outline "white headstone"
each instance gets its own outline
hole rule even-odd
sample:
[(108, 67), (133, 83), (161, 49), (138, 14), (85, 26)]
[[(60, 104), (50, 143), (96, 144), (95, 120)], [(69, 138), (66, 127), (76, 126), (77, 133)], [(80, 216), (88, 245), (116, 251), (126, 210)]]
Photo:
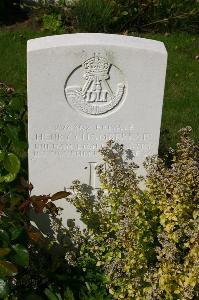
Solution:
[(133, 150), (136, 162), (141, 165), (146, 156), (158, 153), (159, 137), (167, 59), (167, 53), (163, 43), (151, 40), (126, 36), (102, 34), (67, 34), (63, 35), (40, 38), (28, 41), (28, 100), (29, 122), (29, 179), (34, 186), (34, 194), (47, 194), (56, 192), (70, 187), (71, 183), (74, 179), (79, 179), (83, 182), (95, 186), (95, 164), (101, 160), (97, 150), (108, 140), (113, 139)]

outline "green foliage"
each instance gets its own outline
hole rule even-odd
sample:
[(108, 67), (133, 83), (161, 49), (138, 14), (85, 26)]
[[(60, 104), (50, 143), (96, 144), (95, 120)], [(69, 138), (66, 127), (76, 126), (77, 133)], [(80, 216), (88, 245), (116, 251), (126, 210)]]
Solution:
[[(21, 179), (21, 183), (18, 182), (17, 186), (8, 192), (3, 191), (0, 194), (0, 279), (1, 287), (0, 291), (3, 295), (7, 292), (12, 299), (20, 300), (24, 295), (28, 299), (47, 299), (43, 296), (48, 292), (48, 295), (53, 295), (53, 290), (51, 293), (51, 285), (55, 285), (59, 287), (55, 295), (57, 300), (66, 300), (61, 297), (66, 289), (66, 282), (70, 275), (71, 268), (68, 267), (60, 251), (56, 254), (51, 250), (58, 245), (53, 236), (45, 241), (42, 232), (33, 227), (30, 222), (30, 207), (34, 210), (35, 214), (40, 214), (45, 212), (50, 216), (54, 216), (54, 226), (59, 229), (59, 223), (56, 217), (59, 213), (59, 209), (55, 206), (54, 201), (64, 197), (68, 197), (69, 193), (63, 191), (52, 195), (42, 196), (31, 196), (32, 185)], [(34, 289), (35, 294), (31, 293)], [(59, 283), (59, 275), (61, 279)]]
[(50, 32), (54, 34), (59, 34), (64, 33), (63, 24), (62, 15), (59, 13), (52, 12), (51, 14), (44, 14), (44, 16), (42, 18), (43, 24), (42, 28), (45, 32), (46, 31)]
[(9, 291), (8, 284), (2, 279), (0, 279), (0, 299), (5, 299), (8, 295)]
[(198, 31), (198, 27), (199, 5), (197, 0), (187, 0), (183, 1), (179, 0), (143, 0), (141, 1), (137, 0), (116, 0), (118, 10), (117, 13), (118, 24), (120, 29), (127, 30), (139, 30), (146, 31), (150, 29), (161, 31), (161, 30), (166, 31), (176, 29), (181, 30), (194, 31)]
[[(63, 253), (64, 249), (70, 248), (72, 243), (65, 243), (63, 239), (68, 239), (68, 230), (62, 226), (59, 217), (60, 209), (56, 207), (55, 202), (60, 199), (66, 198), (71, 194), (63, 190), (52, 195), (31, 196), (33, 186), (27, 183), (21, 175), (27, 176), (27, 168), (24, 162), (27, 156), (26, 127), (26, 107), (23, 100), (24, 96), (16, 93), (13, 88), (1, 83), (0, 106), (1, 117), (0, 122), (0, 144), (1, 148), (0, 155), (0, 174), (1, 178), (0, 187), (0, 299), (6, 299), (6, 294), (11, 299), (19, 300), (23, 298), (28, 299), (47, 299), (45, 298), (60, 300), (78, 300), (81, 293), (81, 300), (92, 299), (85, 283), (83, 271), (68, 264), (65, 259)], [(47, 218), (51, 219), (52, 229), (51, 227), (52, 235), (45, 239), (42, 232), (31, 225), (29, 212), (31, 208), (33, 214), (46, 214)], [(92, 291), (92, 295), (96, 294)]]
[[(29, 210), (31, 205), (35, 212), (42, 214), (45, 209), (53, 215), (57, 214), (58, 210), (53, 202), (70, 194), (67, 192), (59, 192), (53, 195), (43, 196), (31, 196), (32, 185), (27, 183), (21, 176), (27, 176), (27, 168), (26, 164), (27, 152), (26, 127), (27, 127), (26, 106), (24, 100), (25, 96), (15, 92), (13, 88), (1, 83), (0, 88), (0, 187), (0, 299), (4, 299), (8, 293), (10, 298), (17, 300), (25, 296), (37, 298), (32, 293), (36, 288), (39, 294), (44, 295), (44, 291), (45, 287), (41, 287), (43, 279), (48, 277), (46, 285), (55, 282), (49, 277), (60, 268), (60, 263), (56, 261), (56, 256), (51, 254), (47, 255), (51, 245), (43, 242), (43, 233), (35, 229), (30, 223)], [(51, 263), (50, 271), (47, 267), (52, 257), (58, 267)], [(43, 269), (37, 274), (40, 269), (41, 265)], [(60, 255), (57, 255), (62, 262)], [(44, 299), (38, 296), (37, 299)], [(39, 261), (37, 255), (39, 255)]]
[[(3, 163), (6, 170), (11, 173), (18, 173), (20, 167), (19, 162), (16, 157), (17, 155), (20, 159), (24, 159), (27, 155), (26, 150), (27, 145), (26, 138), (26, 107), (23, 94), (19, 94), (15, 92), (13, 87), (9, 87), (2, 83), (0, 83), (0, 143), (0, 159)], [(9, 154), (12, 150), (13, 154)]]
[(73, 8), (74, 15), (77, 19), (78, 29), (82, 31), (93, 32), (104, 32), (111, 31), (115, 32), (128, 31), (147, 31), (153, 29), (161, 31), (176, 29), (191, 31), (198, 31), (199, 4), (197, 0), (187, 0), (183, 1), (179, 0), (136, 0), (107, 0), (109, 1), (101, 0), (80, 0), (74, 1)]
[(65, 0), (61, 0), (59, 1), (41, 1), (35, 5), (37, 6), (33, 8), (37, 11), (37, 19), (40, 19), (41, 23), (41, 29), (42, 31), (47, 33), (48, 34), (60, 34), (65, 33), (66, 29), (70, 23), (70, 14), (68, 10), (66, 8)]
[(27, 300), (43, 300), (45, 299), (40, 296), (36, 294), (32, 294), (34, 293), (30, 294), (24, 299)]
[(13, 88), (5, 85), (2, 82), (0, 85), (0, 191), (4, 189), (7, 183), (12, 182), (16, 177), (20, 170), (21, 163), (20, 160), (24, 161), (26, 157), (26, 149), (27, 145), (25, 136), (26, 126), (26, 108), (23, 96), (15, 93)]
[(167, 299), (196, 299), (199, 295), (199, 239), (198, 241), (199, 232), (199, 148), (189, 137), (191, 129), (188, 127), (180, 131), (180, 141), (177, 145), (177, 148), (173, 155), (172, 165), (168, 168), (162, 160), (154, 158), (149, 159), (146, 165), (148, 171), (147, 186), (147, 193), (154, 206), (154, 210), (153, 214), (158, 216), (157, 238), (158, 240), (156, 269), (150, 279), (151, 286), (148, 291), (150, 295), (157, 298), (163, 295)]
[(86, 223), (87, 227), (84, 238), (86, 241), (80, 246), (80, 254), (77, 258), (77, 264), (83, 265), (85, 269), (89, 269), (94, 266), (103, 270), (107, 277), (107, 284), (109, 293), (116, 299), (132, 299), (135, 294), (137, 298), (142, 296), (142, 288), (145, 277), (155, 258), (155, 252), (153, 247), (154, 239), (153, 235), (154, 225), (149, 217), (150, 211), (150, 203), (144, 193), (139, 189), (138, 185), (140, 180), (136, 176), (135, 171), (137, 167), (130, 159), (131, 153), (126, 152), (127, 160), (123, 160), (123, 156), (125, 152), (122, 146), (113, 142), (109, 142), (107, 146), (101, 150), (104, 161), (103, 165), (98, 166), (98, 173), (103, 187), (98, 192), (94, 201), (94, 195), (90, 194), (77, 181), (74, 186), (75, 196), (72, 200), (72, 202), (82, 214), (82, 220)]
[(12, 153), (7, 153), (0, 150), (0, 160), (3, 165), (1, 168), (2, 170), (2, 174), (4, 171), (9, 172), (5, 175), (1, 175), (0, 178), (0, 182), (6, 181), (4, 182), (9, 182), (13, 181), (16, 177), (20, 169), (20, 161), (17, 156)]
[(97, 167), (102, 186), (98, 192), (93, 194), (89, 189), (82, 185), (78, 181), (74, 183), (74, 197), (70, 200), (78, 209), (87, 228), (83, 233), (74, 231), (74, 238), (82, 241), (74, 261), (76, 265), (96, 274), (96, 269), (103, 271), (106, 277), (106, 285), (110, 294), (115, 299), (125, 299), (129, 300), (136, 299), (196, 299), (199, 295), (199, 191), (199, 147), (189, 138), (190, 128), (188, 127), (180, 131), (180, 141), (177, 145), (176, 151), (172, 151), (171, 165), (156, 157), (148, 159), (145, 164), (147, 170), (146, 189), (140, 188), (142, 180), (135, 174), (136, 166), (132, 160), (131, 152), (124, 150), (123, 146), (110, 141), (101, 151), (105, 163)]
[[(178, 130), (188, 125), (192, 127), (193, 130), (192, 135), (197, 143), (199, 136), (199, 129), (198, 122), (199, 118), (198, 101), (199, 87), (198, 64), (197, 55), (198, 57), (198, 36), (185, 33), (159, 34), (154, 33), (140, 35), (142, 37), (162, 41), (165, 45), (169, 54), (168, 59), (167, 75), (162, 120), (162, 129), (160, 137), (161, 154), (163, 154), (170, 146), (175, 147), (178, 138), (177, 135)], [(16, 32), (1, 31), (0, 34), (1, 71), (1, 80), (8, 82), (12, 82), (18, 94), (26, 92), (26, 44), (28, 39), (37, 38), (50, 33), (44, 32), (31, 32), (26, 26), (25, 31), (23, 30)]]
[[(26, 140), (23, 135), (26, 130), (26, 108), (22, 95), (15, 93), (13, 88), (1, 84), (0, 111), (1, 115), (0, 124), (0, 170), (1, 174), (0, 191), (0, 299), (27, 300), (37, 299), (62, 300), (117, 300), (122, 299), (131, 300), (198, 299), (199, 293), (199, 148), (190, 137), (190, 127), (180, 130), (180, 140), (175, 150), (170, 149), (168, 156), (163, 160), (157, 157), (148, 158), (145, 163), (147, 174), (146, 180), (136, 175), (137, 168), (130, 150), (125, 150), (123, 146), (111, 141), (100, 151), (104, 162), (96, 168), (101, 182), (101, 188), (96, 192), (90, 187), (77, 181), (73, 184), (73, 195), (65, 191), (61, 191), (54, 194), (37, 196), (31, 195), (32, 187), (21, 175), (26, 175)], [(64, 227), (60, 215), (60, 209), (55, 205), (56, 201), (65, 198), (73, 204), (81, 214), (81, 218), (87, 227), (81, 231), (72, 220), (68, 220), (68, 228)], [(38, 216), (48, 218), (51, 232), (44, 238), (43, 230), (31, 226), (29, 209)], [(4, 179), (10, 174), (10, 181)]]
[(82, 0), (75, 2), (74, 5), (72, 12), (74, 17), (74, 21), (76, 18), (78, 30), (82, 32), (108, 32), (108, 31), (110, 27), (113, 23), (113, 17), (114, 5), (113, 1), (109, 0)]

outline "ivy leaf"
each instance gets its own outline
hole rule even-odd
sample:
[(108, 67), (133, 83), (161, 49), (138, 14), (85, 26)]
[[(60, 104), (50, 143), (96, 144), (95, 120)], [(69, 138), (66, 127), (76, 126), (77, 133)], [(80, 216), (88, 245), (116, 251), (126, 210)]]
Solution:
[(0, 299), (4, 299), (8, 296), (9, 292), (9, 288), (7, 282), (5, 280), (1, 279), (0, 280)]
[(9, 254), (11, 250), (10, 248), (0, 248), (0, 257), (3, 257)]
[(63, 191), (58, 192), (56, 193), (51, 196), (51, 200), (54, 201), (64, 198), (68, 197), (71, 193), (69, 192)]
[(12, 263), (8, 261), (2, 260), (0, 260), (0, 276), (4, 277), (11, 276), (11, 277), (16, 275), (18, 271), (17, 270), (16, 266)]
[(50, 289), (46, 288), (44, 292), (48, 299), (51, 300), (60, 300), (59, 294), (58, 297), (56, 293), (55, 295)]
[(20, 161), (16, 155), (12, 153), (9, 153), (4, 160), (4, 166), (5, 168), (9, 173), (16, 174), (19, 172), (20, 168)]
[(0, 161), (3, 161), (5, 156), (5, 152), (1, 150), (0, 151)]
[(23, 231), (21, 227), (11, 227), (9, 230), (9, 231), (11, 235), (11, 240), (14, 240), (18, 238), (22, 232)]
[(10, 238), (9, 240), (9, 236), (5, 230), (1, 229), (0, 230), (0, 240), (3, 244), (4, 245), (8, 245)]
[(73, 293), (68, 287), (64, 293), (64, 297), (66, 297), (64, 299), (76, 300), (75, 299), (73, 295)]
[(17, 265), (21, 266), (26, 267), (29, 265), (29, 253), (27, 249), (23, 246), (19, 244), (17, 244), (12, 247), (13, 249), (16, 253), (14, 257), (14, 261), (15, 261)]
[(19, 133), (19, 128), (14, 126), (8, 125), (10, 126), (5, 127), (5, 130), (4, 128), (6, 136), (13, 141), (14, 141), (14, 142), (19, 140), (19, 135), (18, 137)]
[(0, 182), (6, 181), (4, 182), (11, 182), (15, 179), (17, 174), (13, 173), (10, 173), (0, 178), (0, 180), (3, 180), (1, 181)]
[(4, 182), (4, 176), (0, 176), (0, 183)]
[(13, 97), (10, 102), (9, 104), (9, 108), (12, 108), (10, 109), (17, 112), (21, 112), (23, 110), (24, 106), (24, 99), (21, 97)]

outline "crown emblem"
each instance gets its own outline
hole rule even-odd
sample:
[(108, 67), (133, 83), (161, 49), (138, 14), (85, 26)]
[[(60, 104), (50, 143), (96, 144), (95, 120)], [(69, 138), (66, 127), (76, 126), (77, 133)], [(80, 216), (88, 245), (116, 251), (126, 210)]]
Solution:
[[(77, 72), (82, 71), (82, 77), (84, 80), (83, 84), (79, 86), (70, 85), (70, 79), (73, 75), (74, 71), (70, 74), (66, 82), (65, 91), (66, 98), (71, 107), (78, 111), (83, 112), (90, 115), (101, 115), (115, 108), (120, 102), (124, 96), (126, 87), (123, 79), (123, 75), (120, 69), (119, 69), (108, 61), (106, 56), (104, 57), (99, 53), (95, 54), (95, 53), (91, 57), (84, 61), (79, 67), (74, 70)], [(116, 73), (117, 75), (116, 77), (121, 79), (121, 81), (117, 83), (117, 88), (115, 92), (113, 91), (111, 83), (112, 79), (111, 75)]]
[(97, 76), (95, 75), (101, 76), (103, 77), (107, 75), (110, 67), (110, 63), (106, 60), (106, 58), (98, 56), (99, 55), (93, 55), (95, 56), (87, 60), (83, 63), (83, 67), (85, 71), (85, 75), (88, 76)]

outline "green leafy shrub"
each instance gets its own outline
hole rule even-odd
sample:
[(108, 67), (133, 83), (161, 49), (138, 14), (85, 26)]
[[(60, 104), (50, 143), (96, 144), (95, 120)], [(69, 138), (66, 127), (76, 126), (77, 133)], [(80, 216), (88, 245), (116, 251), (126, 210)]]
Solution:
[[(73, 248), (68, 240), (69, 233), (61, 224), (57, 218), (59, 211), (53, 202), (60, 198), (69, 196), (67, 192), (59, 192), (51, 196), (30, 196), (24, 201), (25, 197), (22, 197), (22, 191), (18, 194), (16, 192), (11, 195), (1, 195), (0, 200), (1, 209), (0, 230), (0, 299), (11, 299), (20, 300), (24, 298), (27, 300), (43, 300), (47, 299), (52, 300), (86, 300), (99, 299), (97, 300), (110, 299), (103, 297), (104, 291), (99, 292), (100, 286), (99, 269), (96, 274), (84, 273), (81, 269), (67, 263), (65, 257), (64, 252), (69, 251), (73, 253)], [(37, 229), (30, 224), (29, 211), (30, 206), (33, 206), (35, 213), (39, 214), (44, 213), (52, 218), (52, 229), (55, 236), (49, 236), (47, 240), (41, 231)], [(87, 277), (91, 280), (92, 276), (95, 284), (87, 284)], [(33, 188), (29, 186), (30, 191)], [(23, 186), (20, 186), (21, 191)]]
[[(102, 293), (97, 290), (103, 279), (103, 277), (98, 269), (96, 274), (87, 273), (85, 274), (81, 268), (77, 268), (67, 263), (64, 253), (70, 250), (73, 254), (74, 247), (71, 248), (72, 243), (69, 239), (70, 237), (68, 229), (64, 228), (59, 217), (60, 209), (55, 206), (54, 202), (59, 199), (64, 197), (68, 197), (69, 192), (59, 192), (53, 195), (45, 195), (37, 196), (31, 195), (32, 185), (27, 183), (23, 176), (27, 178), (27, 144), (26, 133), (27, 122), (26, 107), (24, 99), (24, 95), (16, 93), (14, 88), (1, 83), (0, 88), (0, 197), (0, 299), (9, 299), (16, 300), (27, 299), (42, 300), (46, 299), (61, 300), (79, 300), (81, 294), (81, 300), (104, 299)], [(50, 237), (44, 238), (44, 232), (31, 225), (29, 210), (36, 215), (51, 219)], [(91, 278), (93, 276), (92, 288), (86, 284), (87, 277)]]
[[(75, 32), (79, 31), (84, 32), (111, 32), (115, 33), (140, 31), (144, 32), (153, 30), (166, 32), (174, 30), (177, 30), (193, 32), (198, 32), (199, 24), (199, 2), (196, 0), (141, 0), (77, 0), (66, 1), (62, 0), (54, 3), (47, 1), (41, 1), (39, 7), (37, 4), (37, 8), (42, 8), (41, 13), (43, 21), (43, 28), (53, 33), (61, 33), (65, 30)], [(45, 11), (45, 15), (43, 17), (43, 10)]]
[(160, 31), (161, 30), (166, 31), (176, 29), (181, 30), (194, 31), (198, 31), (199, 4), (197, 0), (187, 0), (183, 1), (179, 0), (144, 0), (140, 1), (136, 0), (116, 0), (117, 6), (117, 13), (116, 17), (118, 21), (117, 23), (118, 29), (123, 30), (133, 30), (146, 31), (151, 29)]
[(187, 0), (183, 1), (179, 0), (127, 0), (107, 0), (109, 1), (101, 0), (79, 0), (73, 2), (73, 14), (77, 21), (78, 30), (89, 32), (105, 32), (112, 31), (110, 32), (133, 31), (147, 31), (152, 30), (165, 31), (177, 29), (191, 31), (198, 31), (199, 4), (197, 0)]
[(42, 28), (44, 31), (48, 31), (55, 34), (55, 33), (59, 34), (64, 33), (62, 17), (61, 14), (57, 13), (52, 13), (50, 14), (44, 14), (44, 16), (42, 18), (43, 23)]
[[(24, 100), (24, 95), (19, 94), (14, 91), (13, 87), (9, 87), (2, 83), (0, 83), (0, 182), (12, 182), (16, 177), (20, 170), (21, 161), (22, 163), (21, 174), (28, 172), (24, 170), (25, 164), (25, 160), (27, 156), (26, 123), (27, 123), (26, 110), (26, 106)], [(0, 190), (6, 188), (6, 185), (1, 185)]]
[[(62, 294), (69, 295), (69, 289), (67, 292), (67, 286), (70, 281), (69, 277), (71, 272), (71, 268), (64, 261), (63, 255), (58, 251), (52, 251), (55, 244), (53, 236), (46, 241), (42, 232), (31, 225), (29, 212), (30, 206), (36, 214), (40, 214), (45, 211), (50, 216), (54, 217), (54, 223), (56, 223), (56, 216), (59, 210), (55, 206), (54, 202), (62, 197), (66, 197), (70, 194), (67, 192), (59, 192), (51, 196), (34, 196), (28, 195), (32, 189), (32, 185), (21, 179), (21, 184), (7, 192), (0, 192), (0, 299), (12, 299), (19, 300), (25, 297), (25, 299), (44, 300), (46, 295), (50, 299), (60, 300)], [(56, 290), (53, 286), (57, 286)]]
[(36, 2), (34, 6), (33, 4), (28, 5), (29, 9), (33, 11), (33, 17), (36, 16), (37, 21), (41, 26), (41, 30), (46, 32), (50, 34), (62, 34), (67, 31), (67, 32), (71, 32), (71, 19), (70, 6), (68, 2), (67, 3), (63, 0), (59, 0), (61, 1), (44, 1)]
[(173, 158), (170, 166), (160, 159), (156, 157), (147, 160), (146, 167), (148, 173), (144, 190), (140, 188), (141, 180), (135, 173), (136, 167), (131, 158), (131, 153), (116, 143), (111, 142), (100, 151), (103, 156), (104, 164), (98, 166), (98, 173), (103, 187), (94, 194), (88, 189), (77, 181), (73, 186), (75, 194), (71, 201), (79, 210), (87, 228), (83, 233), (75, 231), (74, 239), (83, 240), (73, 261), (76, 265), (90, 272), (97, 267), (105, 273), (107, 280), (106, 285), (110, 294), (115, 299), (154, 299), (197, 299), (199, 295), (199, 175), (199, 147), (189, 138), (190, 127), (180, 131), (181, 137), (177, 149), (173, 153)]
[[(15, 92), (13, 88), (2, 83), (0, 91), (0, 201), (0, 299), (11, 300), (46, 300), (105, 300), (122, 299), (131, 300), (198, 299), (199, 295), (199, 148), (190, 137), (190, 127), (180, 130), (180, 140), (175, 150), (170, 149), (169, 158), (161, 159), (157, 157), (148, 158), (145, 163), (147, 174), (146, 180), (136, 175), (137, 168), (130, 150), (125, 150), (123, 146), (111, 141), (100, 151), (104, 162), (96, 168), (101, 182), (101, 188), (95, 192), (90, 187), (75, 180), (73, 186), (73, 194), (69, 197), (70, 193), (62, 191), (52, 195), (31, 196), (32, 186), (22, 176), (27, 176), (26, 158), (27, 142), (24, 134), (26, 130), (26, 107), (23, 96)], [(80, 230), (72, 220), (68, 220), (68, 228), (64, 227), (60, 215), (61, 210), (55, 205), (55, 201), (61, 198), (65, 198), (76, 206), (87, 228)], [(50, 232), (47, 237), (42, 230), (34, 227), (30, 221), (30, 208), (33, 213), (50, 220)]]
[(113, 23), (113, 17), (114, 5), (113, 1), (109, 0), (81, 0), (76, 2), (75, 1), (72, 12), (74, 19), (76, 19), (76, 25), (78, 29), (82, 32), (108, 32), (108, 31)]

